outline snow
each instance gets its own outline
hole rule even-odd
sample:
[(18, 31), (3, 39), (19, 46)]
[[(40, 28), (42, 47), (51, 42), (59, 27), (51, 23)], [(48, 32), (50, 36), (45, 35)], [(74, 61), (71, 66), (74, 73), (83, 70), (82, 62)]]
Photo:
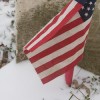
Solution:
[[(64, 79), (64, 75), (62, 75), (59, 77), (46, 84), (43, 85), (34, 69), (32, 65), (29, 61), (24, 61), (18, 64), (16, 64), (16, 60), (14, 59), (13, 61), (4, 67), (0, 70), (0, 99), (3, 100), (69, 100), (69, 99), (71, 95), (71, 91), (79, 98), (81, 99), (79, 100), (84, 100), (82, 94), (76, 90), (67, 86)], [(83, 78), (89, 76), (91, 77), (94, 76), (93, 74), (82, 69), (79, 73), (80, 67), (76, 67), (74, 73), (74, 78), (79, 78), (77, 77)], [(91, 100), (99, 100), (100, 96), (100, 94), (93, 94), (95, 95), (91, 95)], [(71, 100), (77, 100), (74, 96)], [(78, 72), (79, 74), (77, 75)]]
[[(0, 5), (0, 43), (4, 43), (3, 44), (8, 46), (9, 47), (10, 47), (11, 37), (12, 39), (11, 34), (12, 33), (15, 31), (11, 29), (10, 26), (12, 20), (14, 20), (14, 17), (8, 17), (7, 14), (9, 14), (16, 9), (9, 6), (12, 4), (9, 3), (9, 5), (7, 3), (5, 6), (5, 2), (2, 2), (1, 0)], [(6, 35), (6, 36), (5, 37), (5, 35)]]
[(0, 54), (1, 52), (0, 57), (1, 58), (2, 58), (2, 54), (4, 53), (2, 53), (5, 48), (6, 47), (12, 50), (11, 51), (10, 53), (9, 51), (9, 56), (8, 61), (9, 61), (13, 60), (10, 58), (12, 57), (10, 56), (15, 57), (15, 52), (12, 52), (16, 50), (16, 44), (13, 42), (12, 41), (14, 35), (15, 35), (17, 34), (13, 31), (15, 30), (13, 26), (11, 26), (11, 22), (16, 19), (13, 18), (15, 18), (14, 15), (15, 8), (14, 4), (15, 6), (14, 0), (10, 0), (9, 3), (5, 2), (4, 2), (0, 0), (0, 45), (4, 44), (2, 45), (4, 45), (3, 49), (0, 48)]
[[(84, 97), (82, 93), (84, 93), (84, 95), (86, 95), (86, 91), (83, 89), (79, 89), (83, 92), (81, 93), (76, 89), (73, 88), (74, 85), (71, 86), (73, 87), (68, 87), (65, 82), (64, 75), (62, 75), (58, 77), (50, 82), (44, 85), (43, 85), (33, 67), (31, 63), (27, 60), (20, 63), (16, 64), (16, 59), (12, 60), (10, 56), (15, 57), (15, 53), (12, 51), (16, 50), (16, 44), (11, 42), (14, 34), (16, 37), (16, 33), (14, 33), (14, 29), (15, 28), (11, 27), (11, 21), (14, 20), (14, 12), (15, 8), (14, 4), (14, 0), (10, 0), (9, 3), (2, 2), (1, 0), (0, 1), (0, 45), (3, 44), (9, 48), (13, 49), (11, 51), (13, 52), (8, 52), (9, 57), (9, 61), (12, 61), (0, 70), (0, 100), (69, 100), (69, 99), (71, 96), (71, 92), (75, 95), (71, 100), (78, 100), (75, 96), (77, 96), (80, 100), (84, 100)], [(81, 84), (85, 78), (89, 77), (91, 78), (86, 79), (86, 82), (84, 84), (89, 88), (91, 92), (90, 96), (91, 100), (99, 100), (100, 96), (100, 82), (96, 81), (97, 80), (93, 81), (93, 77), (99, 78), (98, 77), (100, 76), (97, 76), (89, 72), (84, 70), (77, 66), (75, 68), (74, 74), (74, 78), (72, 78), (77, 80), (79, 84)], [(2, 60), (3, 52), (4, 48), (0, 48), (0, 60)], [(95, 92), (91, 89), (97, 89), (97, 91)], [(90, 82), (92, 83), (92, 88), (91, 86)]]

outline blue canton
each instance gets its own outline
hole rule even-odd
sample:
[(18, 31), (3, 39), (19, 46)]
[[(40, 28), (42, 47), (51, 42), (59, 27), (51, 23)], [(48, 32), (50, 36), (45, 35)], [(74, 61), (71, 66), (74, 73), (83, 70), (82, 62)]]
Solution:
[(77, 2), (83, 5), (84, 5), (87, 0), (76, 0)]
[[(83, 20), (84, 21), (88, 20), (92, 15), (93, 14), (96, 2), (96, 0), (87, 0), (87, 1), (79, 12)], [(84, 1), (85, 0), (83, 0), (83, 1)]]

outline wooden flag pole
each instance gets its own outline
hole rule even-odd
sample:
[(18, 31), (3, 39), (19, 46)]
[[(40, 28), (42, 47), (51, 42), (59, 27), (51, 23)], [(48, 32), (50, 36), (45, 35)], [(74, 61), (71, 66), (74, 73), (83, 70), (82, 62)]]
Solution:
[(70, 86), (71, 86), (72, 82), (73, 74), (74, 70), (74, 66), (72, 69), (68, 70), (65, 74), (65, 80), (67, 85)]

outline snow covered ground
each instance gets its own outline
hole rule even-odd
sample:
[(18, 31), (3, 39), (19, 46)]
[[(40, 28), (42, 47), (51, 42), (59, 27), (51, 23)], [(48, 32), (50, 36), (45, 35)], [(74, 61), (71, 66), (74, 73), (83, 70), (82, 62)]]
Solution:
[(5, 50), (8, 51), (8, 58), (6, 62), (6, 63), (11, 61), (15, 56), (16, 47), (15, 40), (16, 33), (14, 31), (14, 20), (15, 16), (14, 18), (15, 10), (15, 5), (14, 0), (9, 0), (9, 2), (4, 2), (1, 0), (0, 1), (0, 60), (4, 59), (3, 58), (3, 54)]
[[(90, 100), (100, 100), (100, 77), (93, 74), (82, 69), (78, 67), (75, 68), (74, 76), (73, 81), (74, 82), (72, 86), (73, 87), (68, 87), (65, 82), (64, 75), (63, 75), (44, 85), (41, 82), (37, 74), (29, 61), (24, 61), (18, 64), (16, 64), (16, 60), (15, 59), (13, 60), (11, 59), (15, 58), (16, 45), (15, 40), (16, 35), (14, 31), (14, 25), (12, 25), (14, 20), (14, 15), (15, 7), (14, 0), (10, 0), (9, 3), (2, 2), (2, 0), (0, 0), (0, 60), (2, 59), (3, 53), (7, 48), (8, 52), (8, 61), (12, 61), (0, 70), (0, 100), (89, 100), (89, 99), (85, 99), (85, 95), (86, 97), (88, 93), (86, 91), (87, 89), (89, 93), (90, 91), (90, 96), (89, 96)], [(76, 86), (78, 86), (82, 85), (83, 82), (84, 86), (79, 89), (75, 89)], [(75, 95), (70, 99), (70, 97), (73, 95), (71, 94)]]
[[(73, 94), (79, 98), (79, 100), (89, 100), (89, 99), (84, 99), (84, 95), (81, 93), (79, 92), (81, 91), (86, 95), (85, 91), (84, 89), (80, 89), (80, 91), (77, 90), (79, 89), (73, 89), (72, 87), (70, 88), (65, 84), (64, 75), (61, 76), (48, 83), (44, 85), (41, 82), (39, 78), (34, 69), (29, 61), (24, 61), (18, 64), (16, 64), (15, 59), (13, 61), (4, 67), (0, 70), (0, 100), (78, 100), (78, 99), (73, 96), (73, 98), (72, 99), (68, 99), (71, 97), (71, 92), (70, 94), (71, 90)], [(79, 83), (81, 83), (83, 78), (90, 77), (92, 80), (93, 76), (98, 78), (100, 76), (95, 76), (91, 73), (83, 70), (82, 68), (81, 71), (79, 67), (77, 67), (75, 68), (74, 79), (77, 79)], [(90, 96), (91, 100), (100, 100), (100, 82), (96, 81), (91, 81), (92, 85), (93, 86), (98, 89), (97, 90), (95, 94), (94, 91), (91, 91), (91, 95)], [(90, 83), (88, 84), (85, 83), (85, 85), (89, 87), (90, 85)], [(96, 82), (98, 82), (98, 85), (96, 85)], [(88, 79), (87, 81), (89, 81)], [(91, 90), (91, 87), (90, 89)]]

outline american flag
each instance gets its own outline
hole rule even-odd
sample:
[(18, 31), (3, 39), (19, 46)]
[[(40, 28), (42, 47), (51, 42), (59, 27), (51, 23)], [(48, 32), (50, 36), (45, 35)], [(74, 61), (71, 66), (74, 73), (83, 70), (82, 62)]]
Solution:
[(25, 45), (23, 49), (25, 54), (26, 54), (33, 66), (38, 74), (40, 78), (43, 83), (46, 83), (63, 74), (67, 71), (76, 66), (81, 59), (82, 59), (86, 40), (90, 26), (91, 21), (95, 5), (96, 1), (97, 0), (71, 0), (55, 17), (51, 19), (49, 23), (42, 29)]

